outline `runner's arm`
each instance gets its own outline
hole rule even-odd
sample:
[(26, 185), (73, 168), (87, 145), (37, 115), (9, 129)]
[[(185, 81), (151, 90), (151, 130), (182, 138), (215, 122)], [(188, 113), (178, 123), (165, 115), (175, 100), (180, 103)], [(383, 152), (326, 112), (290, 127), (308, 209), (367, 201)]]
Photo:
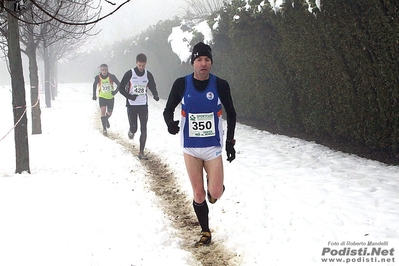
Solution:
[[(118, 86), (120, 83), (116, 76), (114, 74), (110, 74), (110, 77), (113, 83), (114, 83)], [(112, 91), (112, 95), (116, 95), (118, 92), (118, 88), (114, 89), (114, 91)]]
[(120, 82), (117, 77), (113, 74), (111, 74), (111, 78), (114, 83), (118, 85), (117, 86), (121, 83)]
[(96, 94), (97, 88), (99, 81), (99, 76), (97, 75), (94, 80), (93, 87), (93, 99), (97, 97)]
[(167, 125), (174, 122), (174, 113), (175, 109), (179, 103), (180, 103), (183, 96), (185, 85), (185, 81), (184, 77), (182, 78), (178, 78), (174, 83), (170, 92), (163, 114), (165, 122)]
[(156, 86), (155, 80), (151, 72), (147, 71), (148, 83), (148, 87), (152, 94), (153, 94), (154, 98), (158, 98), (158, 92)]
[(227, 130), (226, 139), (229, 140), (233, 140), (234, 138), (236, 123), (236, 113), (231, 95), (231, 92), (229, 84), (227, 81), (219, 78), (217, 78), (217, 84), (219, 96), (227, 115)]
[(129, 94), (129, 93), (126, 89), (127, 86), (129, 85), (132, 74), (131, 69), (124, 74), (124, 75), (121, 81), (118, 85), (118, 89), (117, 89), (121, 94), (127, 98), (128, 98)]

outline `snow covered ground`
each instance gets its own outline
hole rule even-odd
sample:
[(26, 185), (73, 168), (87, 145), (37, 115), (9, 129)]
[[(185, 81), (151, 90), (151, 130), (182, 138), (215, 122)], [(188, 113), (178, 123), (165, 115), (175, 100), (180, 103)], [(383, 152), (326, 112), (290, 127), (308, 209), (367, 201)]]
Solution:
[[(48, 266), (73, 266), (190, 265), (199, 265), (192, 254), (181, 247), (182, 242), (168, 217), (162, 212), (160, 201), (150, 189), (144, 169), (137, 157), (115, 141), (103, 136), (98, 128), (98, 102), (91, 99), (91, 84), (60, 84), (58, 96), (50, 108), (42, 108), (42, 135), (29, 135), (31, 173), (15, 174), (14, 132), (0, 141), (0, 265), (11, 266), (33, 265)], [(225, 162), (225, 193), (220, 201), (210, 207), (210, 223), (215, 243), (221, 242), (237, 256), (231, 260), (231, 265), (340, 265), (398, 265), (399, 258), (394, 249), (399, 249), (399, 168), (335, 151), (315, 143), (273, 134), (244, 125), (238, 124), (236, 129), (237, 157), (232, 163)], [(156, 102), (150, 99), (147, 150), (160, 155), (174, 172), (182, 188), (191, 199), (191, 189), (185, 170), (178, 137), (168, 134), (162, 115), (165, 101)], [(127, 139), (128, 124), (123, 95), (117, 94), (114, 113), (110, 120), (110, 131)], [(0, 126), (0, 140), (4, 137), (13, 125), (10, 87), (0, 87), (2, 122)], [(138, 146), (138, 136), (131, 143)], [(32, 122), (28, 113), (29, 130)]]

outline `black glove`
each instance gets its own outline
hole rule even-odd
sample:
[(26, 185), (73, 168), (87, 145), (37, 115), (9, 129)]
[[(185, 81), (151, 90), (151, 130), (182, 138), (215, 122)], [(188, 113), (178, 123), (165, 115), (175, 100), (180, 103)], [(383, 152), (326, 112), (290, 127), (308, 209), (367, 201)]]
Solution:
[(226, 140), (226, 147), (227, 157), (227, 161), (229, 161), (231, 163), (235, 158), (235, 156), (236, 152), (234, 148), (235, 142), (235, 140)]
[(96, 99), (97, 101), (97, 99), (96, 95), (93, 95), (92, 99), (95, 101)]
[(129, 99), (133, 101), (135, 101), (138, 95), (130, 95), (129, 93), (128, 98)]
[(158, 96), (154, 96), (153, 98), (155, 101), (159, 101), (159, 97)]
[(179, 125), (178, 127), (179, 121), (174, 121), (169, 123), (168, 124), (168, 131), (169, 133), (174, 135), (178, 133), (180, 129)]
[(119, 91), (115, 90), (111, 92), (112, 95), (116, 95), (118, 92)]

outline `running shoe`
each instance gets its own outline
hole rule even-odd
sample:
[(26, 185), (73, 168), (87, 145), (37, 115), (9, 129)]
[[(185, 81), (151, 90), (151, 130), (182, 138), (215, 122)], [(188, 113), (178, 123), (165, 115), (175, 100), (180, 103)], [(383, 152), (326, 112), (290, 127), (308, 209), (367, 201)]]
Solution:
[(211, 234), (210, 232), (206, 232), (202, 231), (201, 233), (201, 237), (199, 241), (196, 242), (194, 246), (197, 248), (202, 246), (206, 246), (210, 245), (211, 241)]
[(129, 139), (133, 139), (134, 137), (134, 133), (132, 133), (129, 129), (128, 133), (128, 137)]
[(139, 157), (140, 160), (148, 160), (148, 157), (142, 152), (140, 152), (138, 157)]
[[(217, 200), (218, 199), (213, 198), (210, 194), (208, 190), (207, 191), (207, 195), (208, 201), (212, 204), (214, 204)], [(223, 184), (223, 193), (225, 191), (225, 187)]]

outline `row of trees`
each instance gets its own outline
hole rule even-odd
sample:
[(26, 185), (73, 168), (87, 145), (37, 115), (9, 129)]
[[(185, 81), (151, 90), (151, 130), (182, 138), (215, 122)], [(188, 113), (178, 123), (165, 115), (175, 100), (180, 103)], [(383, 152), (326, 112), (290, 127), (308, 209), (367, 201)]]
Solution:
[[(29, 76), (32, 112), (32, 134), (41, 134), (40, 104), (38, 94), (39, 83), (38, 72), (38, 53), (44, 64), (45, 101), (47, 108), (51, 107), (51, 100), (56, 97), (57, 69), (57, 61), (63, 57), (68, 56), (75, 47), (89, 37), (96, 34), (92, 32), (94, 26), (100, 19), (101, 1), (86, 1), (34, 0), (0, 0), (0, 31), (2, 47), (7, 56), (12, 86), (12, 102), (15, 127), (16, 173), (30, 172), (29, 161), (29, 150), (27, 130), (25, 83), (22, 64), (21, 52), (25, 53), (29, 60)], [(131, 0), (128, 0), (118, 8)]]

